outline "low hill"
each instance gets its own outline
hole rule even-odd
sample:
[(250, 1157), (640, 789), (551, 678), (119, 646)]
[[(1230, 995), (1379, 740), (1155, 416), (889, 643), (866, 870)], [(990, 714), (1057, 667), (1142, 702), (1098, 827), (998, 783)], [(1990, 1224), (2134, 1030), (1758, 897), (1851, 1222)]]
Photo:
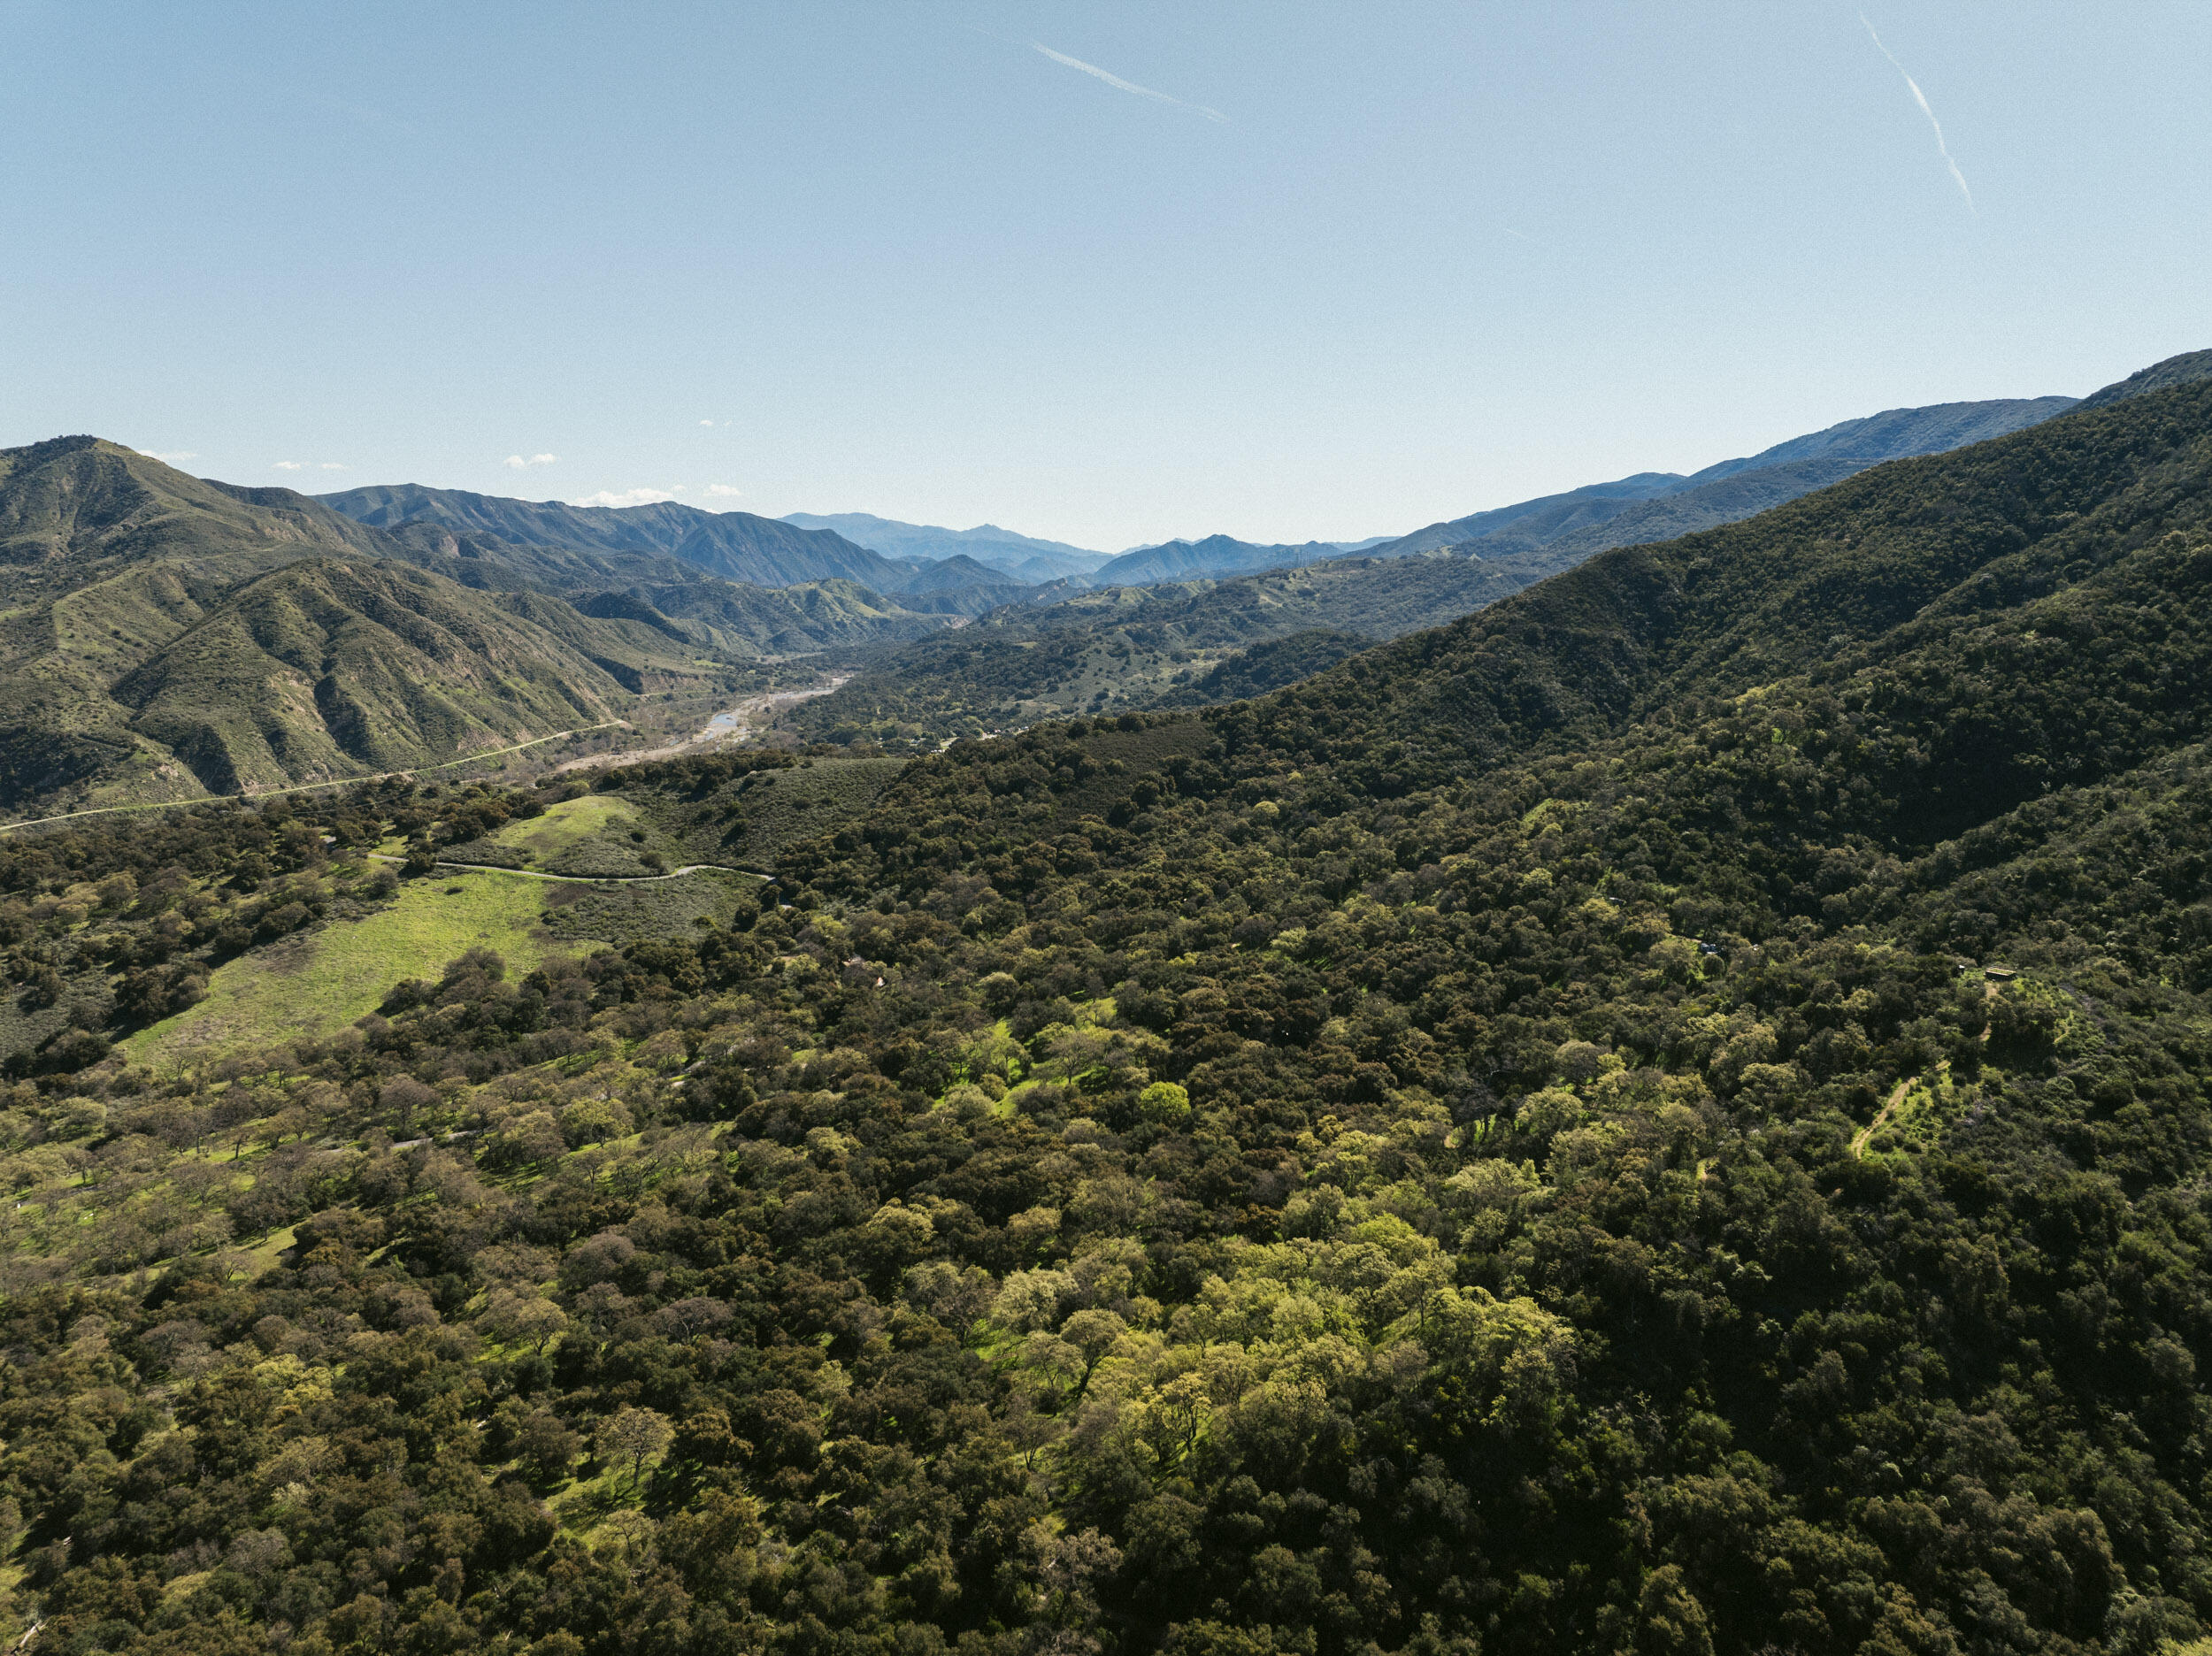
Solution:
[(1258, 644), (1228, 656), (1210, 671), (1158, 696), (1152, 705), (1164, 708), (1204, 706), (1258, 696), (1300, 681), (1374, 645), (1370, 636), (1320, 626)]

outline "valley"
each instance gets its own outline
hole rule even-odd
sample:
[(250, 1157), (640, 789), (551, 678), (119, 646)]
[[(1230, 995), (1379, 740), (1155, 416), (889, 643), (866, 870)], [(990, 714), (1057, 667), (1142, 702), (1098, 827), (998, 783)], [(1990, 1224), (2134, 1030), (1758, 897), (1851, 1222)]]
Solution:
[[(18, 685), (76, 673), (85, 703), (14, 702), (23, 747), (81, 719), (111, 779), (181, 766), (160, 809), (22, 824), (0, 838), (0, 1519), (12, 1509), (10, 1637), (73, 1650), (764, 1650), (1551, 1652), (1562, 1649), (1837, 1652), (2185, 1652), (2212, 1618), (2200, 1434), (2212, 1153), (2212, 353), (1986, 440), (1870, 465), (1750, 516), (1535, 572), (1551, 552), (1436, 548), (1069, 594), (855, 650), (744, 656), (543, 549), (472, 586), (379, 550), (393, 529), (209, 494), (81, 447), (12, 473), (107, 479), (118, 501), (27, 544)], [(557, 705), (603, 707), (629, 748), (494, 772), (323, 775), (395, 750), (435, 755)], [(216, 796), (217, 762), (292, 791)], [(273, 510), (321, 549), (273, 555)]]
[(1, 7), (0, 466), (0, 1656), (2212, 1656), (2212, 231), (2206, 6), (865, 5), (162, 5)]

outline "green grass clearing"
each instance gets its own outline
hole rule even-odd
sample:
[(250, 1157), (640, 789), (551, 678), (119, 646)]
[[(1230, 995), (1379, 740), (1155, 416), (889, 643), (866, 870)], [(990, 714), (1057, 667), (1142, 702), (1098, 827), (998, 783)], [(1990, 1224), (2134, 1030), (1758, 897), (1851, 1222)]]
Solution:
[(628, 802), (613, 794), (590, 794), (551, 804), (540, 817), (511, 822), (489, 836), (490, 841), (532, 854), (537, 866), (550, 868), (560, 854), (590, 840), (610, 832), (622, 834), (636, 825), (636, 814)]
[(328, 1033), (373, 1010), (394, 984), (409, 978), (436, 978), (446, 964), (472, 947), (496, 949), (516, 976), (534, 969), (556, 945), (542, 927), (545, 882), (496, 874), (444, 870), (438, 876), (405, 883), (389, 906), (357, 922), (334, 924), (240, 956), (216, 970), (204, 1001), (131, 1037), (122, 1045), (134, 1063), (178, 1063), (243, 1045), (270, 1045), (301, 1035)]
[(295, 1226), (285, 1226), (273, 1232), (260, 1243), (244, 1252), (245, 1261), (238, 1274), (244, 1280), (251, 1281), (277, 1266), (283, 1253), (293, 1246), (296, 1238)]
[(696, 936), (701, 919), (726, 924), (732, 917), (742, 894), (761, 884), (755, 876), (703, 870), (680, 878), (617, 886), (548, 886), (546, 901), (547, 924), (557, 938), (600, 939), (618, 946), (650, 939), (683, 939)]
[(595, 878), (638, 876), (655, 872), (641, 855), (651, 850), (672, 866), (685, 861), (679, 846), (641, 816), (632, 801), (613, 794), (590, 794), (552, 804), (540, 816), (509, 823), (483, 839), (449, 847), (442, 855), (456, 862), (526, 866), (539, 871)]
[(703, 862), (767, 870), (787, 848), (831, 832), (866, 812), (909, 762), (899, 758), (813, 759), (791, 768), (755, 771), (701, 798), (682, 796), (634, 783), (626, 793), (649, 828), (666, 837), (653, 842), (672, 863)]

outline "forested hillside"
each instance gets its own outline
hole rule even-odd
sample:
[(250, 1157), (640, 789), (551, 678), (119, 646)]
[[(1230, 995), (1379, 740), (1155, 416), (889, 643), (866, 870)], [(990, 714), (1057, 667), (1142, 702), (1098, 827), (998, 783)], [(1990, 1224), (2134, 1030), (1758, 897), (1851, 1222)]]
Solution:
[[(1354, 557), (1320, 547), (1257, 548), (1224, 540), (1219, 556), (1201, 556), (1214, 541), (1155, 549), (1164, 560), (1136, 566), (1153, 552), (1128, 554), (1091, 579), (1151, 580), (1152, 586), (1033, 595), (1033, 609), (999, 611), (967, 634), (917, 640), (876, 652), (838, 694), (791, 710), (783, 724), (804, 739), (914, 747), (1073, 714), (1188, 705), (1230, 698), (1197, 686), (1238, 683), (1252, 676), (1231, 659), (1251, 644), (1317, 627), (1381, 640), (1441, 625), (1619, 546), (1667, 540), (1749, 518), (1891, 460), (1942, 452), (2036, 426), (2071, 407), (2071, 399), (2056, 397), (1937, 405), (1858, 418), (1685, 477), (1649, 472), (1436, 525)], [(2207, 369), (2198, 354), (2162, 364), (2090, 400), (2100, 406), (2147, 387), (2183, 383)], [(1177, 579), (1173, 559), (1201, 571), (1284, 564), (1233, 579)]]
[[(963, 630), (869, 652), (844, 687), (782, 715), (779, 725), (803, 740), (867, 741), (897, 751), (934, 748), (947, 737), (972, 736), (1068, 715), (1202, 704), (1279, 686), (1272, 673), (1292, 656), (1274, 646), (1294, 635), (1324, 632), (1340, 640), (1386, 639), (1454, 618), (1525, 587), (1533, 578), (1514, 565), (1451, 551), (1388, 559), (1337, 559), (1225, 580), (1198, 580), (1076, 592), (1055, 604), (1001, 610)], [(1310, 662), (1315, 670), (1346, 654), (1342, 648)]]
[[(1319, 1655), (2183, 1653), (2212, 1623), (2212, 1125), (2211, 385), (2162, 388), (1949, 456), (1891, 465), (1740, 525), (1614, 553), (1451, 625), (1354, 655), (1288, 690), (1201, 711), (1083, 717), (894, 765), (827, 751), (722, 755), (508, 793), (405, 786), (0, 837), (0, 941), (17, 993), (4, 1106), (0, 1484), (16, 1621), (41, 1652), (724, 1652)], [(750, 861), (772, 879), (703, 872), (614, 887), (596, 870)], [(357, 972), (361, 934), (393, 940), (383, 977)]]

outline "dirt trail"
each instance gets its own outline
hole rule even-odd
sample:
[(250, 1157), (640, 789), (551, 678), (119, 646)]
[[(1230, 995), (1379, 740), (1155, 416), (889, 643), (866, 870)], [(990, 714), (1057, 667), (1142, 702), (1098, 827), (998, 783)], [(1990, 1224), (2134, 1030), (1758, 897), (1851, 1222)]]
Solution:
[[(1901, 1079), (1872, 1120), (1851, 1139), (1849, 1147), (1854, 1157), (1863, 1157), (1866, 1146), (1909, 1095), (1914, 1087), (1924, 1083), (1924, 1077), (1918, 1075), (1910, 1075)], [(1947, 1059), (1939, 1062), (1924, 1079), (1924, 1084), (1939, 1105), (1943, 1100), (1946, 1088), (1950, 1085), (1951, 1070), (1950, 1062)]]
[[(700, 871), (733, 872), (772, 879), (772, 873), (728, 865), (699, 863), (686, 865), (657, 875), (626, 876), (565, 875), (516, 867), (454, 862), (442, 859), (435, 863), (436, 868), (504, 874), (557, 883), (588, 885), (650, 883), (680, 878)], [(380, 853), (369, 853), (370, 859), (393, 864), (403, 863), (404, 858)]]
[(1900, 1081), (1868, 1125), (1852, 1138), (1849, 1147), (1854, 1157), (1862, 1157), (1866, 1146), (1909, 1095), (1919, 1077), (1909, 1075)]
[(629, 750), (588, 756), (566, 762), (555, 768), (555, 774), (680, 757), (709, 742), (737, 742), (750, 735), (775, 709), (830, 694), (849, 680), (850, 674), (833, 675), (822, 685), (798, 690), (770, 693), (743, 699), (715, 716), (700, 731), (680, 741), (646, 750)]

